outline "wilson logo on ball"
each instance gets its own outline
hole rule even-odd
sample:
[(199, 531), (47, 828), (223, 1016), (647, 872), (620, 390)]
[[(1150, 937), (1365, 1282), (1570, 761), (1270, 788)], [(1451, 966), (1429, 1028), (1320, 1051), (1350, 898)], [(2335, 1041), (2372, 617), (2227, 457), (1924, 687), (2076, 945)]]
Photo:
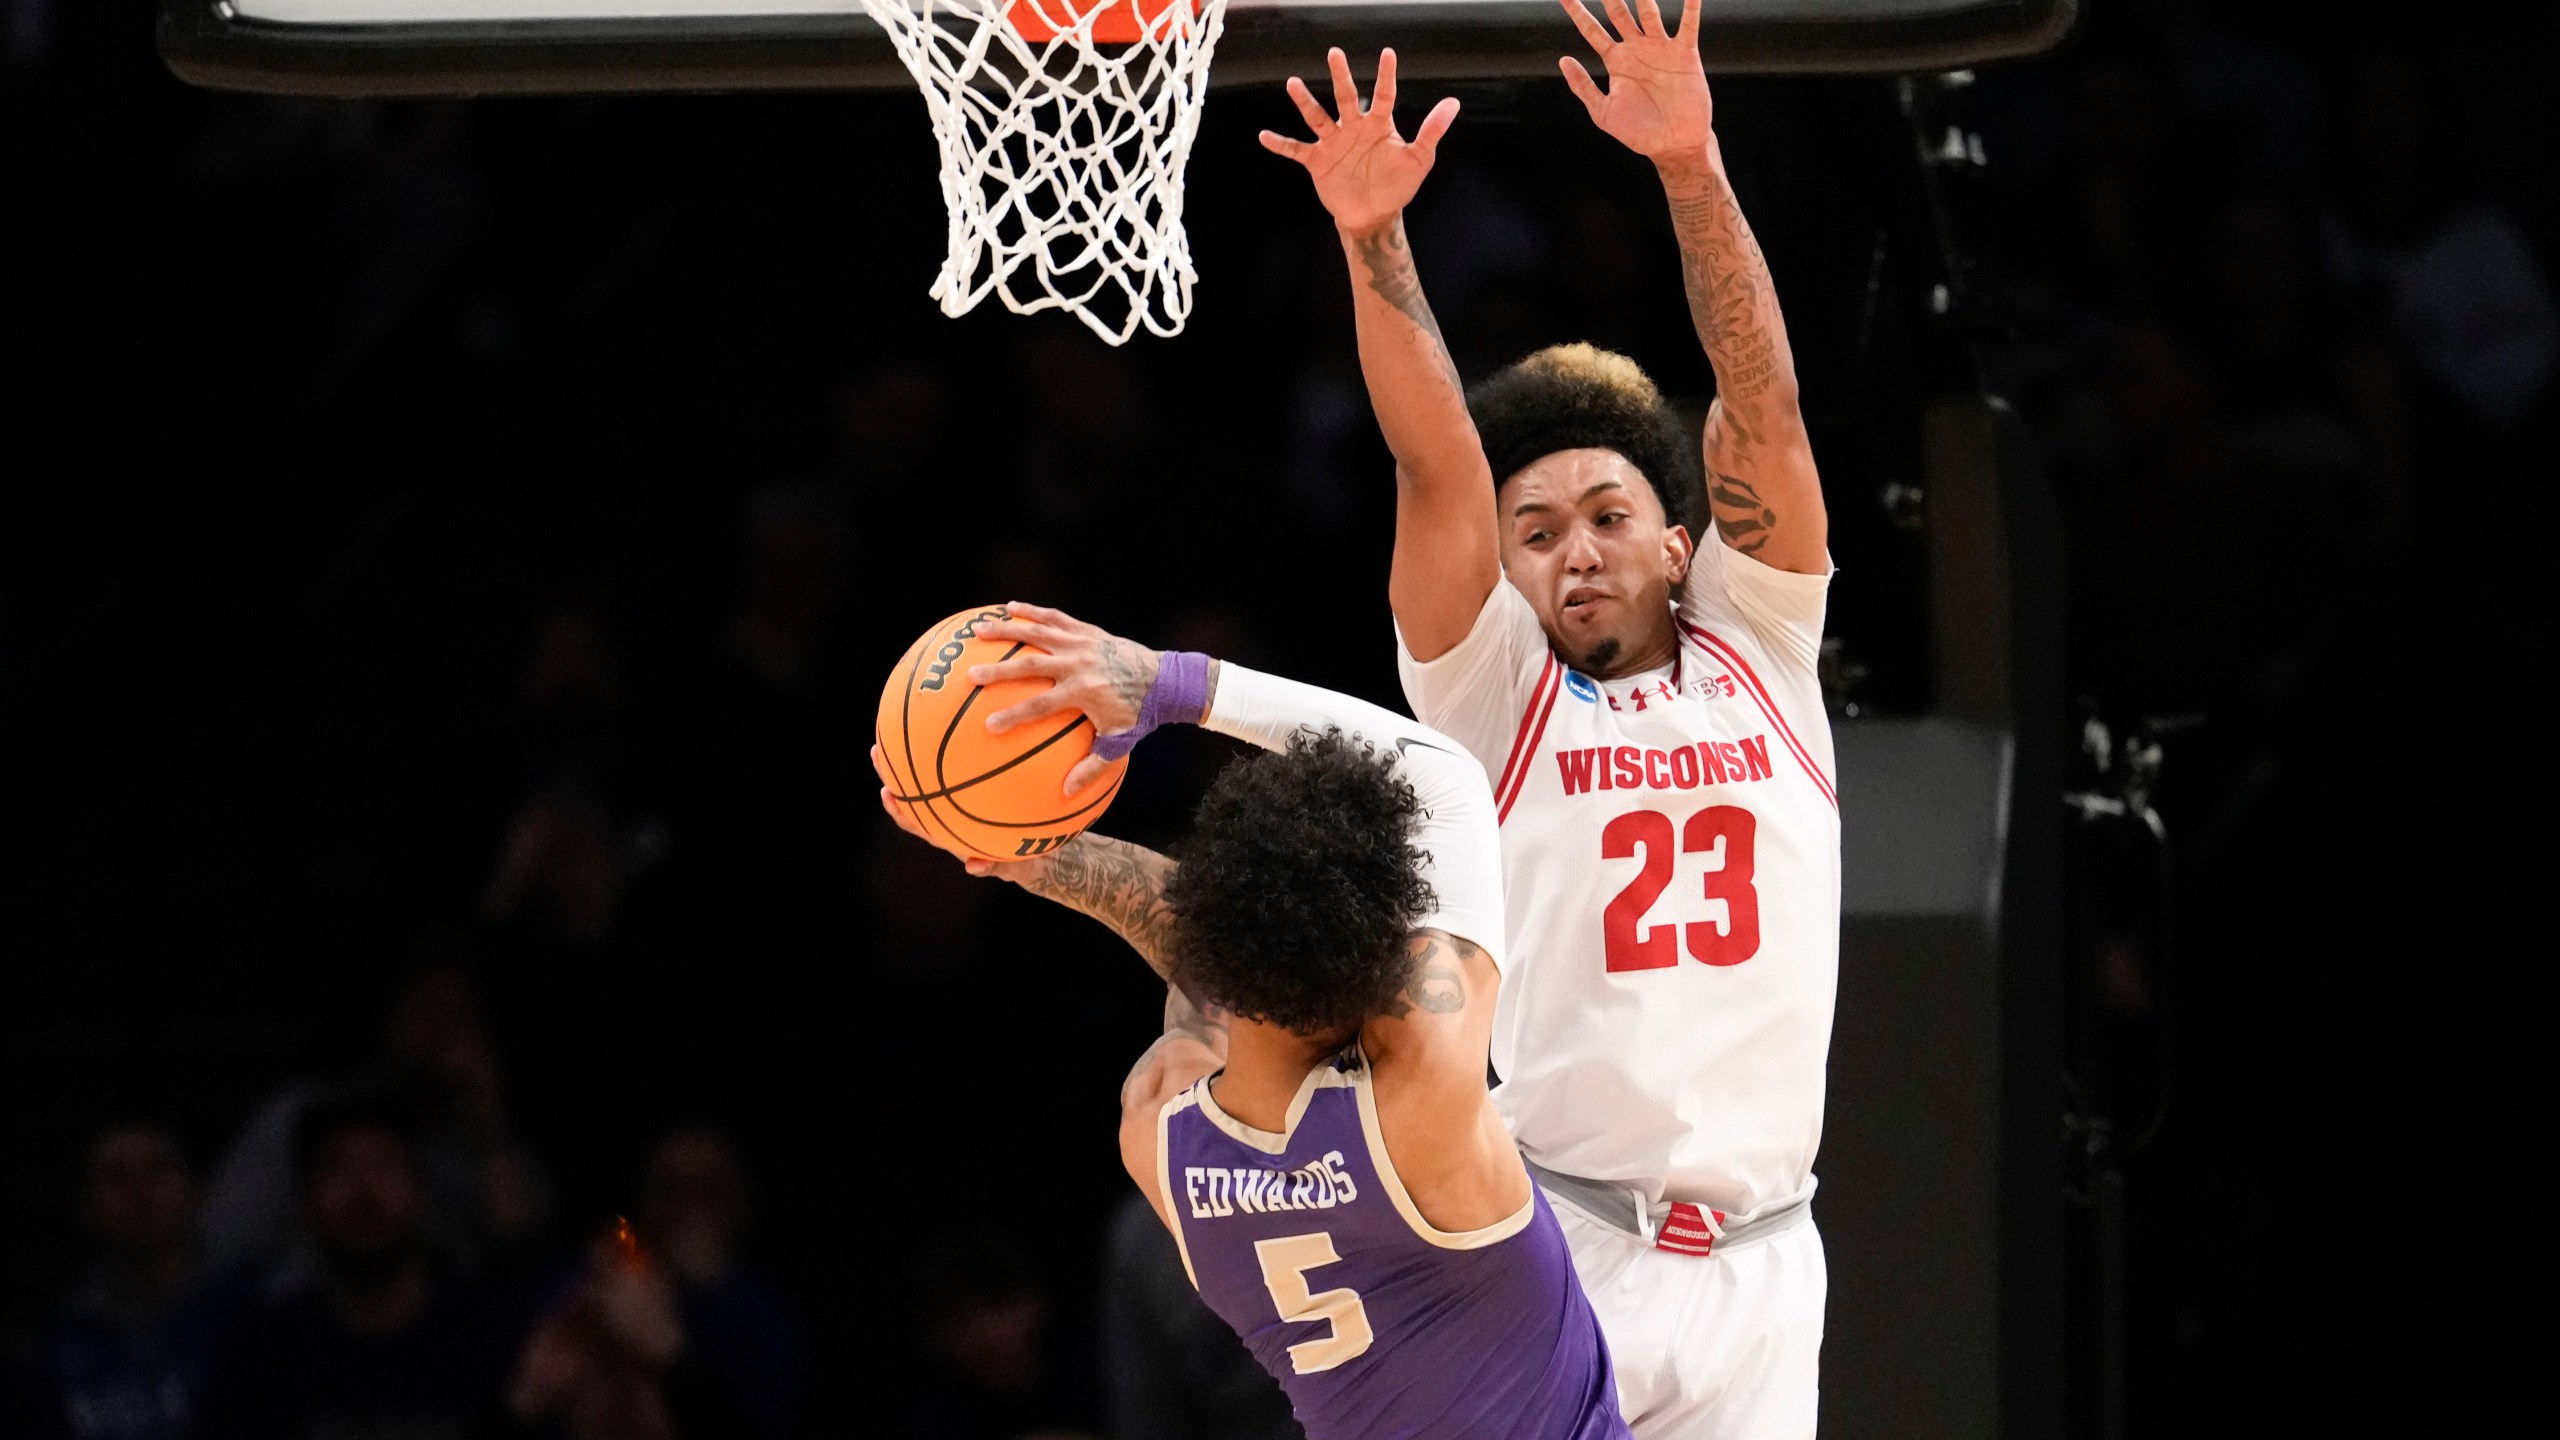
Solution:
[(937, 652), (936, 659), (927, 669), (928, 678), (921, 682), (920, 688), (935, 691), (942, 690), (952, 666), (966, 650), (966, 642), (975, 638), (976, 626), (983, 621), (1008, 618), (1008, 612), (1000, 607), (971, 616)]

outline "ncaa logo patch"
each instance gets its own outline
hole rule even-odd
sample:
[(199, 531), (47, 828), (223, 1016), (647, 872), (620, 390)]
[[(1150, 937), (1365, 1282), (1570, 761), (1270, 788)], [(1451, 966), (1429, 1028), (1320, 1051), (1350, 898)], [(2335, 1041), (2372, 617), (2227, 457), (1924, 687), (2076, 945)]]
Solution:
[(1600, 692), (1596, 682), (1576, 671), (1567, 668), (1564, 679), (1564, 687), (1577, 698), (1587, 703), (1598, 703)]

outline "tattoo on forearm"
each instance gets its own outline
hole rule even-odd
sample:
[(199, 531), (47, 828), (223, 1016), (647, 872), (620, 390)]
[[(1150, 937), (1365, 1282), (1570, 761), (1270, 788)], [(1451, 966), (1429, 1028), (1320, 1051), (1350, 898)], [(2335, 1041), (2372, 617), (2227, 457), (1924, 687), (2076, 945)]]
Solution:
[(1717, 376), (1719, 396), (1740, 405), (1755, 400), (1792, 366), (1782, 317), (1763, 251), (1742, 213), (1731, 185), (1720, 171), (1706, 170), (1691, 185), (1670, 194), (1670, 209), (1682, 252), (1684, 283), (1695, 326)]
[(1463, 968), (1465, 960), (1480, 952), (1480, 948), (1467, 940), (1433, 931), (1416, 935), (1410, 945), (1415, 965), (1403, 990), (1396, 998), (1389, 1013), (1393, 1018), (1403, 1018), (1417, 1008), (1433, 1014), (1454, 1014), (1464, 1009), (1467, 997)]
[(1157, 667), (1148, 663), (1147, 651), (1123, 638), (1111, 637), (1102, 642), (1098, 658), (1106, 683), (1118, 698), (1130, 706), (1133, 711), (1142, 711), (1147, 694), (1154, 681)]
[(1357, 252), (1367, 273), (1368, 287), (1413, 322), (1430, 340), (1435, 362), (1452, 388), (1463, 392), (1464, 387), (1439, 326), (1427, 303), (1400, 222), (1387, 224), (1354, 240)]
[(1026, 889), (1098, 919), (1120, 934), (1161, 977), (1171, 978), (1173, 917), (1162, 891), (1175, 863), (1151, 850), (1087, 833), (1056, 851), (1020, 881)]
[(1767, 542), (1778, 521), (1777, 513), (1764, 502), (1753, 485), (1737, 476), (1718, 472), (1710, 475), (1708, 494), (1715, 523), (1726, 544), (1747, 554), (1756, 554)]

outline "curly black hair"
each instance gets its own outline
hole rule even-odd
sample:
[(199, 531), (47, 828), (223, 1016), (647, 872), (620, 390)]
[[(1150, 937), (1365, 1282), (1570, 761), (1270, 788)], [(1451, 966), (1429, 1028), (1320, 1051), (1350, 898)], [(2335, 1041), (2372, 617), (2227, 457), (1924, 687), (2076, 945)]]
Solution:
[(1185, 989), (1242, 1015), (1305, 1035), (1343, 1035), (1389, 1007), (1409, 976), (1408, 940), (1435, 901), (1412, 838), (1422, 810), (1412, 786), (1368, 743), (1336, 729), (1298, 734), (1286, 751), (1246, 755), (1227, 766), (1209, 787), (1164, 893), (1173, 915), (1173, 976)]
[(1626, 357), (1579, 342), (1539, 350), (1469, 389), (1465, 398), (1498, 487), (1544, 456), (1571, 449), (1604, 448), (1622, 455), (1648, 480), (1670, 523), (1695, 527), (1695, 510), (1702, 487), (1698, 448), (1643, 370)]

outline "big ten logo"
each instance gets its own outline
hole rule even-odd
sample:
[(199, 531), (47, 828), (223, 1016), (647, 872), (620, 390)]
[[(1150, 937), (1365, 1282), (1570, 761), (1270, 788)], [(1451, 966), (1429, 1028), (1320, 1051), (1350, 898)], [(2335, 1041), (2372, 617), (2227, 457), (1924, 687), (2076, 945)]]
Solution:
[(1075, 837), (1071, 835), (1026, 838), (1019, 842), (1016, 852), (1016, 858), (1025, 858), (1045, 854), (1058, 848)]
[(1343, 1153), (1336, 1150), (1305, 1166), (1283, 1172), (1252, 1167), (1184, 1167), (1185, 1196), (1192, 1216), (1201, 1220), (1238, 1213), (1264, 1213), (1333, 1208), (1356, 1201), (1360, 1191), (1346, 1169)]
[(927, 666), (927, 678), (920, 683), (919, 689), (938, 692), (943, 686), (954, 663), (965, 653), (967, 641), (976, 637), (978, 624), (1009, 618), (1009, 611), (1002, 606), (982, 611), (966, 620), (938, 650), (935, 659)]

